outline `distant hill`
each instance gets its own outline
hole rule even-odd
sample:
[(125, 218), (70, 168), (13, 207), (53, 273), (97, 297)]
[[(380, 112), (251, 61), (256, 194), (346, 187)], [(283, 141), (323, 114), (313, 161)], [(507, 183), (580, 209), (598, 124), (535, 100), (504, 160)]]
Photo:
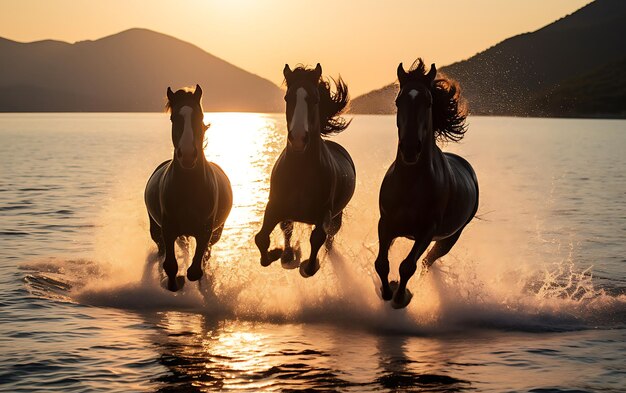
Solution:
[(22, 43), (0, 38), (0, 112), (17, 111), (163, 111), (166, 90), (169, 85), (174, 90), (183, 86), (193, 86), (197, 83), (202, 85), (204, 109), (210, 111), (235, 111), (280, 112), (284, 109), (283, 94), (279, 88), (269, 81), (226, 62), (193, 45), (169, 36), (145, 29), (132, 29), (93, 41), (83, 41), (72, 44), (50, 40), (27, 43)]
[(539, 116), (588, 117), (613, 117), (626, 118), (626, 56), (619, 61), (607, 64), (589, 72), (562, 82), (544, 94), (539, 95), (529, 103), (529, 114)]
[[(491, 115), (592, 117), (626, 117), (626, 99), (624, 62), (626, 48), (626, 0), (598, 0), (575, 12), (534, 32), (519, 35), (508, 39), (468, 59), (439, 69), (441, 73), (458, 80), (469, 103), (470, 112), (474, 114)], [(351, 112), (356, 113), (395, 113), (393, 102), (398, 86), (394, 83), (356, 98), (351, 102)], [(424, 59), (428, 64), (437, 59)]]

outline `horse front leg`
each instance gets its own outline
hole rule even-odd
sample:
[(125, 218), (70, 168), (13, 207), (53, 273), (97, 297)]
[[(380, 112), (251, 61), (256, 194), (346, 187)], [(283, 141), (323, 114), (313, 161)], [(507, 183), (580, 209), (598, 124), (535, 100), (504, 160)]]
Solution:
[(343, 211), (340, 211), (336, 216), (331, 219), (330, 225), (327, 231), (327, 238), (325, 242), (325, 246), (328, 252), (333, 248), (335, 236), (340, 229), (342, 225), (342, 221)]
[(423, 260), (423, 267), (425, 270), (429, 269), (436, 260), (446, 255), (452, 248), (455, 244), (459, 238), (464, 228), (461, 228), (455, 233), (449, 237), (441, 240), (436, 241), (433, 247), (426, 256)]
[(319, 269), (320, 267), (319, 261), (317, 257), (319, 250), (325, 242), (327, 235), (324, 229), (324, 225), (321, 223), (317, 223), (312, 233), (310, 239), (311, 251), (310, 258), (302, 262), (299, 270), (301, 275), (306, 278), (313, 276)]
[(265, 267), (270, 265), (274, 261), (281, 257), (282, 251), (278, 252), (274, 250), (270, 253), (268, 251), (270, 244), (270, 235), (276, 225), (281, 221), (269, 203), (264, 214), (264, 218), (261, 230), (255, 235), (255, 242), (261, 254), (260, 261), (261, 265)]
[[(295, 249), (291, 246), (291, 240), (293, 232), (294, 224), (292, 220), (285, 220), (280, 222), (280, 227), (283, 232), (285, 246), (281, 253), (281, 257), (280, 257), (283, 268), (290, 269), (297, 268), (299, 265), (300, 254), (299, 247)], [(270, 250), (270, 255), (272, 252)]]
[(388, 279), (389, 271), (389, 264), (388, 253), (394, 238), (388, 231), (382, 218), (379, 220), (378, 227), (379, 249), (378, 255), (375, 261), (375, 269), (381, 281), (381, 296), (383, 300), (388, 301), (392, 299), (393, 293), (390, 287)]
[(161, 227), (155, 221), (150, 214), (148, 214), (150, 230), (150, 234), (152, 239), (157, 246), (158, 254), (159, 257), (163, 257), (165, 253), (165, 248), (163, 242), (163, 236)]
[(163, 237), (163, 242), (165, 249), (165, 258), (163, 264), (164, 270), (168, 278), (167, 281), (167, 289), (175, 293), (180, 288), (177, 281), (178, 265), (175, 254), (175, 242), (178, 236), (165, 224), (162, 229)]
[(194, 255), (191, 266), (187, 269), (187, 278), (191, 281), (196, 281), (200, 279), (203, 275), (203, 261), (206, 252), (207, 254), (206, 259), (210, 258), (210, 249), (209, 242), (211, 239), (212, 234), (212, 230), (210, 229), (205, 233), (195, 236), (196, 240), (196, 247)]
[(407, 284), (409, 280), (414, 274), (417, 268), (417, 261), (427, 248), (432, 240), (432, 236), (429, 232), (427, 235), (423, 235), (420, 237), (415, 237), (415, 242), (408, 255), (401, 263), (399, 268), (400, 276), (400, 281), (393, 297), (392, 307), (397, 309), (406, 307), (410, 303), (412, 296), (411, 292), (406, 289)]

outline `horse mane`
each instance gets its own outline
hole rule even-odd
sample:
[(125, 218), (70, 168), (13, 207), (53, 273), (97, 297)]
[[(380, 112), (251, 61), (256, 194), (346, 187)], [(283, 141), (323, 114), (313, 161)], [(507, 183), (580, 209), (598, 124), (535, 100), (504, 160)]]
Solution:
[[(468, 113), (466, 100), (461, 95), (461, 88), (457, 82), (443, 75), (439, 75), (440, 79), (435, 79), (430, 90), (432, 95), (433, 103), (432, 109), (433, 125), (436, 140), (443, 142), (451, 141), (457, 142), (461, 140), (467, 130), (466, 120)], [(418, 58), (413, 64), (409, 70), (407, 79), (415, 81), (427, 82), (425, 65), (422, 59)]]
[[(327, 136), (335, 135), (343, 131), (348, 127), (352, 120), (347, 120), (341, 115), (346, 111), (350, 98), (348, 88), (340, 75), (337, 80), (330, 78), (334, 87), (335, 92), (332, 92), (331, 82), (321, 78), (315, 82), (317, 86), (320, 97), (319, 107), (320, 115), (320, 131), (322, 135)], [(293, 78), (302, 79), (306, 78), (311, 79), (316, 70), (299, 65), (293, 71)]]
[[(193, 87), (184, 87), (174, 92), (174, 101), (179, 102), (184, 101), (188, 101), (195, 102), (194, 98), (194, 94), (195, 88)], [(172, 108), (173, 104), (171, 101), (166, 98), (165, 111), (167, 113), (171, 113)], [(199, 103), (201, 111), (203, 106)]]

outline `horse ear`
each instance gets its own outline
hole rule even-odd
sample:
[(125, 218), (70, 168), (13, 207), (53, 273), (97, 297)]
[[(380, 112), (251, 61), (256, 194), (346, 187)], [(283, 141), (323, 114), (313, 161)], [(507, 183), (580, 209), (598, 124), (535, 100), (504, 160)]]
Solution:
[(167, 90), (167, 97), (170, 102), (172, 101), (174, 97), (174, 93), (172, 91), (170, 87), (168, 87)]
[(317, 63), (315, 70), (314, 69), (315, 73), (316, 79), (320, 79), (322, 75), (322, 68), (320, 64), (321, 63)]
[(402, 86), (407, 76), (407, 74), (403, 67), (402, 61), (397, 68), (397, 74), (398, 80)]
[(292, 74), (292, 70), (290, 68), (288, 64), (285, 64), (285, 66), (283, 70), (283, 74), (286, 80), (289, 80)]
[(202, 96), (202, 91), (201, 87), (197, 84), (194, 93), (194, 98), (196, 98), (199, 102)]
[(433, 84), (437, 73), (437, 71), (436, 67), (434, 63), (432, 63), (428, 75), (427, 73), (428, 81), (429, 79), (431, 85)]

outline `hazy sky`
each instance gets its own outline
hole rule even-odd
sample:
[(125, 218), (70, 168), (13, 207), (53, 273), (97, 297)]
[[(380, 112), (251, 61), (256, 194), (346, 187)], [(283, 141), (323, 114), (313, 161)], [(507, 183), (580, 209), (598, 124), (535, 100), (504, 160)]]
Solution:
[(188, 41), (233, 64), (280, 84), (284, 63), (322, 64), (325, 74), (335, 75), (340, 72), (348, 84), (353, 97), (394, 81), (397, 64), (402, 60), (408, 67), (418, 55), (428, 63), (434, 62), (441, 66), (465, 59), (513, 35), (535, 30), (588, 4), (591, 0), (396, 0), (319, 0), (315, 1), (293, 0), (177, 0), (109, 0), (105, 1), (59, 0), (52, 1), (26, 0), (0, 0), (0, 36), (22, 42), (50, 39), (72, 42), (89, 39), (93, 40), (134, 27), (148, 28)]

